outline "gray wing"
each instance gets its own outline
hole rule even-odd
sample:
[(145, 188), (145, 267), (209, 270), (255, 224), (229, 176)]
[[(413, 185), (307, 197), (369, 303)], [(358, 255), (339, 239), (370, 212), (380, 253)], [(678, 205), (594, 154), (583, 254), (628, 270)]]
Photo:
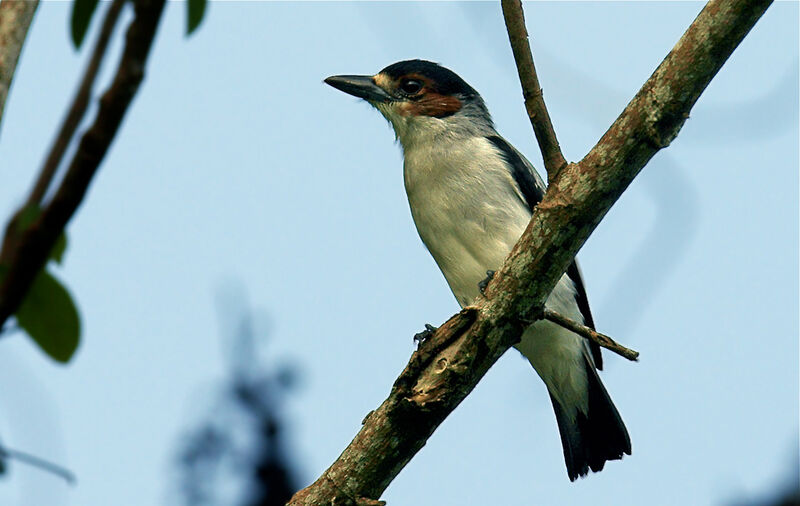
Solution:
[[(512, 168), (512, 175), (530, 211), (542, 200), (546, 188), (543, 181), (531, 163), (503, 138), (499, 136), (488, 136), (487, 138), (501, 153)], [(567, 276), (573, 281), (576, 289), (576, 302), (583, 317), (585, 325), (593, 329), (595, 327), (582, 277), (577, 263), (574, 259), (566, 271)], [(593, 342), (589, 342), (589, 349), (597, 369), (602, 369), (602, 359), (600, 346)]]

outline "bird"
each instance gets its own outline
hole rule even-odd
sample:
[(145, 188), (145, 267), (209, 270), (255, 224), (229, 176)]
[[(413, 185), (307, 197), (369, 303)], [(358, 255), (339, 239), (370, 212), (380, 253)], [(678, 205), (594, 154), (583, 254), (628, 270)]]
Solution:
[[(499, 268), (526, 228), (535, 207), (543, 198), (546, 186), (533, 165), (497, 132), (488, 109), (479, 93), (455, 72), (431, 61), (414, 59), (393, 63), (374, 75), (337, 75), (326, 78), (325, 83), (341, 91), (364, 100), (379, 111), (391, 125), (402, 150), (404, 183), (413, 220), (422, 241), (436, 262), (461, 307), (469, 306), (480, 297), (490, 274)], [(568, 477), (572, 481), (603, 469), (606, 462), (631, 454), (631, 442), (626, 426), (598, 375), (603, 366), (600, 348), (582, 337), (550, 321), (540, 320), (527, 327), (515, 347), (528, 360), (545, 384), (552, 402), (562, 444)], [(595, 327), (578, 263), (574, 260), (546, 300), (545, 306), (591, 328)]]

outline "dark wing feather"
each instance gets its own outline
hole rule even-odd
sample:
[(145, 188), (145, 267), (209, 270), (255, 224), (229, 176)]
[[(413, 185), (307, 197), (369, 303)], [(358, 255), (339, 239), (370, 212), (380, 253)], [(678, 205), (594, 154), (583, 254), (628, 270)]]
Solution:
[(532, 165), (514, 148), (504, 139), (499, 136), (489, 136), (487, 138), (500, 152), (512, 168), (512, 175), (530, 210), (541, 201), (544, 195), (545, 189), (544, 183), (539, 177)]
[[(592, 315), (590, 309), (587, 295), (579, 268), (577, 263), (574, 259), (566, 271), (566, 273), (573, 282), (577, 291), (576, 300), (578, 307), (584, 319), (584, 324), (594, 330), (596, 330)], [(601, 347), (596, 343), (590, 340), (589, 348), (597, 370), (602, 370), (603, 363), (602, 360)]]
[[(487, 138), (500, 152), (512, 168), (512, 175), (530, 211), (542, 200), (545, 190), (544, 184), (532, 164), (526, 159), (501, 136), (488, 136)], [(580, 271), (576, 261), (572, 261), (566, 273), (573, 282), (577, 291), (576, 300), (579, 309), (583, 317), (586, 326), (595, 329), (593, 318), (589, 306), (588, 299)], [(602, 369), (602, 359), (600, 347), (595, 342), (589, 342), (589, 348), (597, 369)]]

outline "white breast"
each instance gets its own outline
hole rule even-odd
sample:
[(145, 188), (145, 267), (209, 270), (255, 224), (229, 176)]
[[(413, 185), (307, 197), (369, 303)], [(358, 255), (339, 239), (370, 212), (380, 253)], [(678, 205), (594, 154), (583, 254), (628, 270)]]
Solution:
[(486, 271), (499, 268), (527, 225), (530, 213), (511, 176), (495, 147), (483, 137), (473, 137), (453, 142), (421, 143), (405, 149), (404, 179), (413, 218), (420, 236), (439, 266), (461, 306), (468, 305), (479, 293), (477, 285), (486, 275)]

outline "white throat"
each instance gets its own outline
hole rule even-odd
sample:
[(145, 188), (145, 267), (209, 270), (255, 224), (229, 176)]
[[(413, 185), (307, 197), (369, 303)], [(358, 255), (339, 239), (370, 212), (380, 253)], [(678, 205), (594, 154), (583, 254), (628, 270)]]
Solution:
[(484, 137), (490, 135), (497, 135), (489, 115), (482, 102), (476, 103), (468, 103), (456, 113), (442, 118), (427, 116), (417, 116), (404, 114), (402, 103), (393, 102), (387, 103), (371, 103), (389, 122), (393, 128), (397, 139), (405, 152), (421, 146), (428, 146), (434, 143), (446, 143), (455, 142), (474, 137)]

